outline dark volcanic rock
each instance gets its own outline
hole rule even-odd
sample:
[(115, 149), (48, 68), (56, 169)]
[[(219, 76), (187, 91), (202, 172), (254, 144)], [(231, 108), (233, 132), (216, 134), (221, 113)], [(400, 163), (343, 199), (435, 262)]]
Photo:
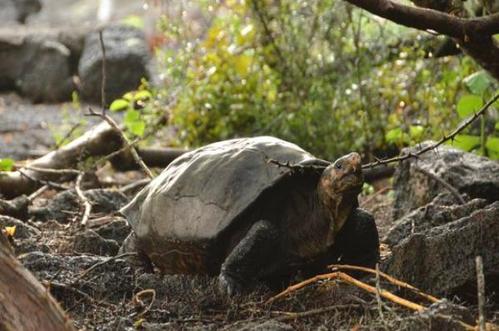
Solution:
[[(454, 187), (461, 193), (465, 193), (471, 198), (482, 198), (491, 202), (499, 199), (499, 163), (472, 153), (468, 153), (445, 146), (439, 148), (434, 152), (425, 153), (417, 159), (412, 158), (402, 162), (396, 171), (394, 181), (395, 200), (394, 205), (394, 219), (397, 219), (414, 209), (425, 205), (431, 201), (437, 194), (446, 190), (439, 182), (414, 169), (418, 167), (433, 173)], [(405, 153), (417, 151), (420, 147), (403, 149)], [(431, 142), (424, 142), (421, 147), (425, 146)]]
[[(499, 270), (499, 200), (481, 209), (476, 209), (468, 216), (463, 217), (457, 212), (454, 219), (442, 225), (434, 227), (425, 231), (414, 233), (405, 238), (392, 248), (392, 255), (383, 265), (384, 272), (410, 283), (424, 290), (437, 295), (448, 293), (465, 284), (475, 279), (475, 257), (479, 255), (483, 257), (485, 274), (496, 274)], [(462, 207), (472, 209), (471, 205), (476, 204), (475, 208), (479, 208), (481, 201), (475, 200)], [(452, 218), (452, 212), (449, 211), (448, 216)], [(458, 206), (454, 211), (460, 210)], [(424, 221), (418, 220), (418, 224)]]
[[(56, 30), (37, 30), (15, 27), (17, 28), (0, 28), (0, 70), (2, 74), (0, 78), (0, 89), (14, 89), (35, 102), (68, 100), (75, 87), (73, 81), (71, 49), (62, 42), (64, 33)], [(74, 47), (73, 43), (68, 43)]]
[(131, 228), (127, 221), (121, 217), (115, 217), (111, 222), (98, 227), (93, 230), (102, 237), (106, 239), (111, 239), (116, 241), (120, 245), (122, 244), (126, 237), (130, 234)]
[(0, 229), (7, 227), (15, 226), (16, 228), (14, 238), (19, 239), (23, 239), (32, 237), (37, 235), (39, 232), (37, 229), (15, 218), (7, 216), (0, 215)]
[(74, 251), (80, 253), (88, 253), (98, 255), (104, 255), (109, 256), (116, 255), (119, 249), (119, 245), (116, 241), (109, 239), (105, 239), (92, 230), (87, 230), (83, 232), (76, 235), (74, 239)]
[(408, 331), (417, 331), (421, 330), (436, 331), (447, 331), (468, 330), (461, 322), (471, 325), (475, 325), (474, 316), (467, 308), (450, 302), (445, 299), (433, 304), (422, 312), (413, 315), (404, 319), (401, 330)]
[(444, 197), (448, 195), (443, 193), (438, 196), (430, 203), (424, 206), (414, 210), (395, 222), (382, 241), (391, 246), (398, 244), (402, 240), (408, 237), (412, 234), (424, 232), (436, 227), (449, 223), (469, 215), (474, 211), (487, 206), (487, 201), (483, 199), (474, 199), (463, 205), (454, 205), (444, 204)]
[[(30, 214), (40, 221), (44, 221), (52, 219), (56, 220), (59, 222), (69, 222), (73, 217), (79, 213), (81, 205), (79, 198), (74, 190), (67, 190), (56, 195), (46, 206), (39, 208), (33, 208), (30, 210)], [(116, 190), (108, 189), (92, 189), (84, 192), (86, 197), (92, 205), (92, 212), (95, 213), (101, 212), (107, 214), (115, 212), (127, 203), (128, 199), (124, 194)]]
[(32, 14), (39, 12), (41, 8), (41, 4), (39, 0), (0, 0), (0, 25), (12, 24), (13, 22), (17, 22), (24, 23), (27, 17)]
[[(150, 54), (144, 33), (140, 30), (129, 26), (119, 25), (115, 25), (104, 28), (103, 38), (106, 54), (106, 98), (108, 103), (115, 99), (120, 97), (125, 93), (138, 87), (141, 79), (149, 77), (147, 66), (150, 59)], [(84, 49), (79, 64), (79, 74), (81, 82), (81, 91), (82, 97), (89, 101), (100, 103), (101, 99), (102, 63), (103, 57), (98, 32), (93, 32), (86, 37)]]

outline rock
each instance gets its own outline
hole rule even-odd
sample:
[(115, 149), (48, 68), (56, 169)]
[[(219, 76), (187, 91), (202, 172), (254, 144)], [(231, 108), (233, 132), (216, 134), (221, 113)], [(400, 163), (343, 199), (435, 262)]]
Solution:
[(28, 206), (30, 202), (27, 196), (22, 195), (10, 200), (6, 200), (0, 199), (0, 215), (10, 216), (21, 219), (26, 219), (28, 215)]
[(39, 0), (0, 0), (0, 24), (3, 25), (12, 24), (13, 22), (17, 22), (24, 23), (27, 17), (32, 14), (39, 12), (41, 8), (41, 4)]
[(74, 239), (74, 251), (80, 253), (86, 253), (98, 255), (112, 256), (117, 254), (119, 247), (118, 243), (113, 240), (103, 238), (94, 231), (92, 230), (87, 230), (83, 232), (76, 235)]
[[(457, 207), (446, 210), (446, 217), (450, 218), (445, 224), (424, 230), (425, 226), (419, 226), (418, 232), (410, 235), (392, 247), (392, 254), (382, 265), (382, 269), (389, 274), (435, 295), (442, 295), (451, 292), (459, 287), (475, 280), (475, 256), (482, 255), (484, 263), (484, 272), (486, 276), (499, 273), (499, 200), (480, 209), (482, 201), (474, 199), (461, 208)], [(414, 221), (418, 224), (423, 224), (424, 218)], [(430, 223), (435, 221), (440, 217), (430, 217)], [(465, 213), (470, 212), (469, 216), (461, 217), (460, 213)]]
[[(43, 207), (30, 209), (30, 215), (34, 216), (39, 221), (45, 221), (53, 219), (63, 223), (70, 221), (75, 215), (79, 213), (81, 205), (79, 198), (74, 190), (67, 190), (58, 194)], [(109, 214), (117, 211), (128, 202), (128, 198), (122, 193), (116, 190), (110, 189), (92, 189), (84, 191), (84, 194), (92, 205), (92, 212)]]
[(433, 304), (422, 312), (413, 315), (404, 319), (401, 324), (403, 326), (400, 330), (409, 331), (417, 331), (421, 330), (438, 331), (444, 331), (467, 330), (467, 329), (460, 321), (474, 327), (475, 323), (473, 315), (468, 308), (450, 302), (445, 299)]
[(14, 239), (21, 239), (30, 238), (35, 236), (40, 232), (37, 229), (15, 218), (7, 216), (0, 215), (0, 229), (7, 227), (15, 226), (16, 228)]
[[(106, 55), (106, 99), (108, 103), (115, 99), (120, 97), (125, 93), (138, 87), (141, 79), (149, 77), (147, 66), (150, 59), (150, 54), (144, 33), (140, 30), (130, 26), (120, 25), (113, 25), (104, 29), (103, 36)], [(98, 103), (101, 102), (102, 61), (103, 57), (98, 32), (93, 32), (88, 35), (86, 39), (78, 70), (81, 82), (81, 95), (86, 100)]]
[(430, 203), (424, 206), (414, 210), (395, 222), (382, 241), (391, 246), (398, 244), (402, 240), (410, 236), (411, 234), (420, 233), (430, 230), (431, 228), (440, 226), (469, 215), (474, 211), (482, 208), (487, 205), (487, 201), (483, 199), (474, 199), (463, 205), (452, 205), (448, 199), (450, 195), (446, 193), (441, 193)]
[[(445, 146), (441, 146), (434, 152), (429, 152), (422, 155), (417, 159), (412, 158), (402, 162), (395, 172), (394, 181), (395, 196), (393, 218), (397, 219), (414, 209), (428, 204), (439, 192), (448, 191), (439, 182), (414, 169), (418, 167), (433, 173), (454, 187), (461, 193), (465, 193), (471, 198), (482, 198), (492, 202), (499, 199), (499, 163), (477, 155)], [(403, 153), (415, 152), (431, 143), (426, 141), (421, 146), (403, 149)]]
[(35, 102), (47, 101), (51, 102), (69, 99), (74, 88), (71, 62), (72, 58), (71, 50), (62, 41), (58, 30), (37, 30), (15, 27), (17, 28), (0, 28), (0, 71), (2, 75), (0, 79), (0, 89), (14, 89)]
[(117, 242), (121, 247), (121, 245), (125, 239), (129, 234), (131, 230), (131, 228), (125, 218), (119, 217), (115, 217), (112, 221), (108, 223), (98, 227), (93, 230), (102, 237), (106, 239), (111, 239)]

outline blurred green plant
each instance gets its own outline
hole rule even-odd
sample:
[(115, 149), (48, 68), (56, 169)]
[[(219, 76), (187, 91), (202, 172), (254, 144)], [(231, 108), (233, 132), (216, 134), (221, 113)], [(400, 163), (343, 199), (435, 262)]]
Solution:
[[(391, 145), (400, 147), (430, 138), (439, 138), (454, 127), (461, 119), (459, 112), (465, 112), (467, 101), (460, 101), (467, 85), (462, 82), (477, 70), (477, 65), (465, 57), (450, 57), (435, 59), (427, 54), (425, 39), (416, 32), (376, 18), (341, 1), (331, 0), (282, 0), (211, 1), (205, 0), (198, 3), (204, 25), (194, 24), (182, 6), (175, 7), (162, 20), (160, 25), (169, 48), (158, 52), (166, 84), (154, 95), (158, 100), (174, 93), (177, 99), (171, 108), (169, 122), (177, 128), (177, 144), (195, 146), (233, 137), (269, 134), (294, 142), (322, 158), (333, 159), (343, 153), (353, 150), (364, 151), (368, 156)], [(492, 89), (492, 83), (488, 84), (478, 75), (472, 84), (476, 90), (485, 85)], [(494, 144), (495, 138), (488, 136), (486, 144)], [(137, 115), (130, 115), (132, 121), (137, 120)]]
[(0, 171), (10, 171), (13, 169), (15, 162), (13, 159), (7, 158), (0, 158)]

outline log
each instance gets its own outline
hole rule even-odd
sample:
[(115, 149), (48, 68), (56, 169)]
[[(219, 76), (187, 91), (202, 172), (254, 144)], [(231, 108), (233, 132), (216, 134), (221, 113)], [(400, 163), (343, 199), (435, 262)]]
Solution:
[(14, 256), (6, 237), (0, 233), (0, 280), (0, 330), (45, 330), (62, 331), (75, 330), (72, 322), (65, 314), (60, 306), (50, 294), (27, 269), (24, 268), (21, 264)]

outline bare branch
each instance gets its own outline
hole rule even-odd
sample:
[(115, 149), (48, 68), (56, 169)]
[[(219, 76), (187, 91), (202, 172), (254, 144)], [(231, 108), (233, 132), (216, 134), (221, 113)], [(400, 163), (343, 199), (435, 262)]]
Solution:
[(387, 0), (346, 0), (347, 2), (366, 10), (373, 14), (390, 20), (401, 25), (426, 31), (433, 30), (439, 33), (465, 41), (469, 39), (480, 38), (499, 33), (499, 13), (477, 18), (462, 18), (431, 9), (409, 6), (401, 4), (395, 1)]
[(362, 165), (362, 169), (370, 168), (381, 165), (384, 165), (396, 162), (400, 162), (407, 159), (412, 158), (416, 158), (425, 153), (429, 151), (437, 148), (441, 145), (448, 141), (454, 140), (457, 135), (470, 125), (474, 121), (485, 113), (491, 105), (499, 99), (499, 93), (498, 93), (488, 101), (479, 111), (475, 113), (463, 122), (452, 132), (446, 136), (444, 135), (440, 140), (421, 149), (414, 153), (409, 153), (401, 155), (391, 158), (382, 160), (378, 160), (374, 162)]

